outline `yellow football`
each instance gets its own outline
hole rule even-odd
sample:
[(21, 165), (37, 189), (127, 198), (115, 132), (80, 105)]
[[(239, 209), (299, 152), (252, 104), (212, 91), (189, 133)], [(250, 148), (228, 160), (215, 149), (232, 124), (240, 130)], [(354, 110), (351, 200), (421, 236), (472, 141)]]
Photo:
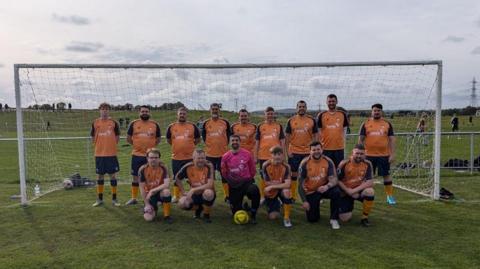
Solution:
[(235, 223), (240, 225), (248, 223), (249, 219), (249, 217), (248, 213), (244, 210), (238, 210), (234, 215), (234, 221)]

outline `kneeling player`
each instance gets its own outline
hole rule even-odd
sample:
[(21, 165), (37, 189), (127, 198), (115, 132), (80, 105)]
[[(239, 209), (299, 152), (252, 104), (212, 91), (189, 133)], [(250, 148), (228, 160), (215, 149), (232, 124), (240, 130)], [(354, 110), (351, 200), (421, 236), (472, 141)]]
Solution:
[(290, 220), (290, 215), (292, 204), (292, 198), (290, 189), (291, 181), (291, 173), (290, 166), (284, 163), (284, 158), (283, 149), (279, 146), (275, 146), (269, 150), (273, 158), (264, 163), (262, 167), (262, 173), (264, 176), (265, 186), (264, 190), (265, 200), (265, 204), (267, 207), (269, 219), (275, 219), (280, 215), (279, 210), (280, 212), (281, 203), (283, 203), (284, 217), (284, 226), (288, 228), (293, 226)]
[[(196, 149), (193, 154), (193, 161), (184, 165), (177, 174), (175, 178), (175, 184), (179, 189), (182, 196), (178, 201), (180, 208), (187, 210), (194, 209), (195, 213), (194, 217), (199, 219), (203, 210), (203, 217), (207, 224), (211, 222), (210, 216), (211, 212), (211, 208), (216, 198), (214, 187), (214, 169), (213, 164), (206, 160), (206, 155), (204, 151), (200, 149)], [(182, 182), (183, 178), (187, 178), (187, 181), (190, 187), (189, 191), (185, 193)]]
[(322, 148), (320, 142), (315, 141), (310, 144), (310, 156), (306, 158), (301, 162), (300, 169), (300, 174), (298, 190), (301, 198), (303, 202), (302, 206), (306, 211), (307, 220), (310, 222), (317, 222), (320, 217), (320, 200), (326, 198), (330, 199), (330, 223), (333, 229), (339, 229), (340, 227), (338, 220), (338, 213), (340, 194), (340, 190), (337, 185), (337, 178), (334, 165), (332, 160), (322, 154)]
[(172, 219), (170, 216), (170, 208), (171, 196), (169, 188), (169, 183), (170, 181), (166, 166), (160, 161), (160, 151), (154, 148), (147, 150), (147, 164), (141, 166), (138, 172), (139, 173), (141, 194), (143, 198), (145, 207), (144, 208), (144, 219), (147, 221), (152, 221), (156, 216), (158, 209), (157, 203), (162, 202), (164, 220), (168, 223), (172, 223)]
[[(255, 162), (251, 153), (247, 150), (240, 148), (240, 136), (236, 135), (232, 135), (230, 138), (231, 150), (224, 154), (221, 161), (221, 167), (222, 175), (227, 181), (230, 192), (230, 206), (233, 214), (240, 210), (244, 209), (250, 213), (250, 223), (256, 224), (256, 214), (260, 204), (260, 193), (259, 188), (255, 185), (254, 178), (256, 173)], [(242, 205), (244, 196), (251, 200), (251, 206), (249, 206), (247, 202)]]
[(366, 158), (364, 145), (358, 144), (354, 148), (350, 159), (342, 161), (339, 166), (338, 171), (339, 185), (343, 192), (340, 204), (340, 213), (339, 218), (343, 221), (347, 221), (351, 219), (355, 199), (363, 203), (363, 212), (361, 220), (361, 224), (366, 227), (370, 225), (368, 220), (368, 216), (373, 206), (374, 197), (372, 165)]

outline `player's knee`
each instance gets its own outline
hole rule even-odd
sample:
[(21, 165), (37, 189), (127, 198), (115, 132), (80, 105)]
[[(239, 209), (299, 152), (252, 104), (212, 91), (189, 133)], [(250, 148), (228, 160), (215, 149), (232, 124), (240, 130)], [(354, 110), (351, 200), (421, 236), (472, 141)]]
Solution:
[(204, 191), (202, 195), (203, 199), (209, 201), (213, 200), (214, 196), (214, 192), (212, 190), (208, 189)]
[(374, 196), (374, 189), (372, 188), (367, 188), (363, 190), (362, 193), (363, 196), (370, 196), (370, 197)]
[(268, 215), (268, 217), (270, 220), (274, 220), (278, 218), (280, 215), (280, 213), (276, 211), (272, 212), (271, 211)]
[(172, 196), (171, 195), (171, 193), (169, 189), (163, 189), (161, 192), (161, 196), (164, 197)]
[(258, 187), (256, 185), (252, 184), (253, 185), (250, 185), (247, 191), (248, 194), (253, 196), (257, 195), (261, 195), (260, 194)]
[(352, 216), (352, 213), (351, 212), (347, 213), (339, 214), (339, 218), (342, 222), (346, 222), (350, 220)]
[(284, 189), (283, 188), (282, 193), (285, 198), (291, 198), (291, 190), (289, 189)]
[(144, 219), (147, 221), (152, 221), (154, 219), (155, 215), (155, 211), (153, 207), (151, 205), (147, 204), (144, 208)]
[(178, 202), (178, 204), (180, 208), (185, 210), (189, 208), (190, 208), (191, 204), (188, 200), (187, 197), (181, 197)]

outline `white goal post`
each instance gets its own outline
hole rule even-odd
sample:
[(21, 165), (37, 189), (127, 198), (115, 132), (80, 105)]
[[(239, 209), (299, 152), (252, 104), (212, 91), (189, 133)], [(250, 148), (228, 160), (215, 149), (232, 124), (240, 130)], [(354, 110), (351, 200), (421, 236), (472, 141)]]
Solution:
[[(275, 109), (294, 108), (296, 101), (303, 99), (309, 102), (309, 111), (316, 111), (324, 103), (327, 94), (339, 92), (339, 106), (359, 113), (356, 117), (359, 121), (374, 102), (387, 102), (394, 109), (384, 105), (384, 110), (400, 111), (429, 112), (434, 138), (430, 145), (422, 149), (421, 160), (425, 165), (418, 177), (404, 182), (420, 182), (420, 177), (432, 177), (426, 182), (417, 184), (429, 184), (418, 191), (408, 183), (398, 186), (430, 197), (435, 200), (439, 199), (441, 155), (442, 60), (428, 61), (331, 62), (319, 63), (218, 64), (14, 64), (14, 73), (20, 192), (22, 205), (26, 205), (33, 198), (30, 192), (34, 185), (27, 179), (42, 169), (41, 163), (29, 170), (29, 158), (39, 158), (31, 152), (50, 150), (41, 154), (55, 154), (59, 146), (51, 144), (48, 149), (32, 143), (30, 152), (26, 141), (53, 140), (52, 132), (48, 128), (31, 126), (46, 126), (47, 121), (40, 112), (32, 116), (34, 110), (46, 100), (75, 100), (81, 104), (76, 112), (85, 114), (87, 110), (93, 113), (97, 108), (92, 105), (93, 101), (121, 104), (126, 100), (135, 105), (147, 104), (147, 100), (176, 100), (185, 103), (189, 109), (196, 108), (200, 111), (212, 102), (224, 102), (224, 110), (237, 112), (239, 102), (253, 111), (262, 111), (269, 100)], [(417, 123), (419, 117), (410, 115), (404, 120), (400, 129), (407, 129), (413, 132), (411, 137), (400, 143), (405, 150), (397, 162), (409, 164), (420, 140), (411, 128)], [(88, 134), (79, 138), (74, 129), (65, 127), (57, 132), (73, 139), (88, 140)], [(101, 91), (97, 98), (86, 97), (96, 91)], [(88, 148), (77, 154), (92, 154)], [(72, 113), (70, 121), (77, 121), (76, 114)], [(57, 184), (47, 188), (46, 192), (56, 189)], [(199, 95), (203, 92), (215, 94), (208, 96)], [(59, 172), (57, 182), (65, 174)], [(78, 91), (73, 81), (78, 82)], [(91, 90), (83, 95), (85, 89)], [(412, 99), (409, 104), (408, 93)], [(55, 161), (62, 162), (61, 158)], [(89, 123), (85, 121), (82, 126)]]

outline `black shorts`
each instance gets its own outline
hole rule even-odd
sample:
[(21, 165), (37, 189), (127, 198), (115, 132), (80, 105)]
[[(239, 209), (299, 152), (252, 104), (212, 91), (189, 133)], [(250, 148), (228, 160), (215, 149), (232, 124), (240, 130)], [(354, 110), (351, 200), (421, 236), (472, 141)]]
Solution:
[(344, 194), (344, 196), (340, 198), (339, 205), (339, 212), (340, 214), (352, 212), (354, 208), (354, 201), (356, 200), (362, 202), (363, 202), (364, 199), (361, 195), (359, 198), (355, 199), (352, 197), (348, 195)]
[(380, 157), (374, 156), (367, 156), (367, 160), (368, 160), (372, 163), (373, 171), (374, 175), (378, 169), (378, 176), (386, 176), (390, 175), (390, 168), (389, 157), (387, 156), (378, 156)]
[(167, 202), (171, 202), (171, 196), (167, 197), (161, 197), (160, 192), (158, 192), (158, 193), (150, 197), (149, 202), (149, 203), (154, 209), (156, 212), (158, 209), (158, 202), (164, 203)]
[(292, 172), (297, 172), (299, 168), (301, 161), (306, 157), (310, 155), (308, 154), (295, 154), (294, 152), (293, 156), (288, 158), (288, 163), (290, 166)]
[(255, 184), (253, 179), (246, 181), (239, 185), (234, 187), (229, 184), (229, 197), (230, 205), (233, 215), (237, 211), (243, 209), (243, 200), (244, 196), (251, 200), (251, 208), (255, 209), (255, 210), (259, 208), (260, 200), (260, 193), (258, 188)]
[(335, 168), (337, 168), (339, 164), (344, 158), (344, 150), (342, 149), (340, 150), (323, 150), (323, 155), (324, 155), (330, 158), (333, 162), (335, 166)]
[(96, 174), (101, 175), (110, 174), (114, 174), (118, 172), (119, 172), (119, 164), (118, 160), (116, 156), (111, 156), (107, 157), (95, 157), (96, 170)]
[(267, 209), (268, 214), (269, 213), (276, 212), (280, 212), (280, 208), (282, 203), (285, 204), (290, 204), (292, 203), (291, 199), (288, 199), (283, 196), (282, 190), (279, 190), (277, 195), (275, 197), (271, 198), (269, 198), (265, 197), (265, 199), (264, 203)]
[(147, 158), (142, 156), (138, 156), (132, 155), (131, 162), (131, 175), (136, 176), (138, 176), (138, 171), (141, 166), (147, 163)]
[(174, 179), (176, 175), (184, 165), (192, 161), (192, 159), (184, 160), (176, 160), (172, 159), (171, 162), (172, 170)]
[(214, 202), (216, 199), (216, 194), (214, 191), (214, 196), (213, 200), (209, 201), (203, 199), (203, 193), (201, 194), (196, 194), (192, 195), (192, 199), (193, 201), (192, 205), (188, 208), (186, 209), (189, 210), (193, 208), (193, 205), (201, 205), (212, 206)]
[(220, 172), (221, 170), (221, 161), (222, 157), (208, 157), (207, 155), (206, 159), (211, 162), (214, 168), (214, 170), (216, 170)]

